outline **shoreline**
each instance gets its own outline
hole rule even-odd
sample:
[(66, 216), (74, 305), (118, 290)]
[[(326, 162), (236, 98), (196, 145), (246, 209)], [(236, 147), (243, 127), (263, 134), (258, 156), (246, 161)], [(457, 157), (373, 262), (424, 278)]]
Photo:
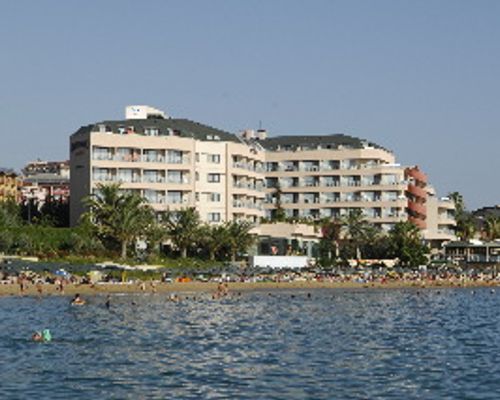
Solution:
[[(0, 284), (0, 297), (13, 296), (66, 296), (78, 293), (85, 296), (113, 294), (162, 293), (181, 293), (185, 292), (216, 293), (218, 282), (195, 282), (155, 283), (153, 288), (150, 282), (145, 282), (145, 290), (141, 290), (141, 285), (136, 283), (130, 284), (108, 284), (110, 283), (92, 285), (88, 284), (69, 284), (64, 286), (64, 292), (60, 293), (56, 284), (42, 284), (42, 294), (38, 293), (37, 286), (30, 283), (23, 293), (20, 292), (19, 284)], [(329, 289), (360, 289), (364, 290), (385, 289), (444, 289), (489, 287), (493, 288), (500, 286), (500, 282), (470, 281), (461, 282), (443, 281), (390, 281), (385, 283), (375, 282), (364, 283), (352, 282), (329, 282), (307, 281), (298, 281), (294, 282), (228, 282), (229, 292), (246, 292), (272, 290), (306, 290)]]

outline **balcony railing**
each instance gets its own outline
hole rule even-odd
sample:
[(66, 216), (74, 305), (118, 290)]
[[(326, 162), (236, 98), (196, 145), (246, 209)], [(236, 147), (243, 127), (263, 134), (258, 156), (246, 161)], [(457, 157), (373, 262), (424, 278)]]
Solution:
[(148, 183), (165, 183), (165, 178), (160, 176), (156, 176), (158, 177), (143, 177), (143, 182)]
[(164, 162), (165, 158), (162, 156), (144, 155), (142, 157), (142, 161), (145, 162), (151, 162), (160, 163)]

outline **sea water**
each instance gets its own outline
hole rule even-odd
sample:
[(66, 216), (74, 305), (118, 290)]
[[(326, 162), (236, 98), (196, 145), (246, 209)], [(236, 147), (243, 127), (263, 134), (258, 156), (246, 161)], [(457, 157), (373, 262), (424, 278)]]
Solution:
[[(250, 292), (229, 299), (213, 300), (207, 295), (191, 293), (179, 303), (169, 302), (167, 295), (112, 295), (110, 309), (105, 308), (105, 296), (88, 297), (86, 306), (69, 306), (70, 297), (47, 297), (40, 299), (25, 297), (0, 297), (0, 399), (7, 399), (308, 399), (500, 399), (500, 291), (492, 292), (488, 289), (335, 290)], [(53, 340), (49, 343), (36, 343), (29, 340), (33, 331), (51, 329)]]

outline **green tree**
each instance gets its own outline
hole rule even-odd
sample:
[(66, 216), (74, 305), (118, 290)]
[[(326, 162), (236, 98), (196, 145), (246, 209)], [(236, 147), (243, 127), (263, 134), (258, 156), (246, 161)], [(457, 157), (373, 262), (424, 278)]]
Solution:
[(169, 211), (165, 214), (163, 223), (165, 227), (167, 237), (171, 240), (172, 244), (179, 250), (182, 258), (187, 258), (187, 249), (197, 242), (200, 236), (200, 227), (201, 223), (199, 215), (195, 208), (188, 208), (177, 211)]
[(464, 199), (462, 195), (458, 192), (453, 192), (448, 194), (448, 196), (453, 202), (455, 206), (455, 217), (456, 223), (455, 232), (458, 237), (462, 240), (466, 241), (472, 239), (476, 231), (474, 220), (472, 216), (466, 209)]
[(342, 225), (340, 221), (332, 220), (324, 221), (321, 227), (321, 237), (318, 248), (319, 258), (319, 264), (323, 267), (332, 266), (336, 265), (336, 262), (339, 255), (339, 243), (342, 229)]
[(51, 225), (57, 227), (69, 227), (69, 202), (61, 200), (56, 200), (51, 197), (48, 197), (40, 209), (41, 218), (47, 221), (50, 221)]
[(231, 257), (231, 261), (236, 262), (237, 254), (246, 252), (254, 243), (256, 239), (254, 235), (250, 232), (253, 226), (253, 224), (247, 221), (231, 221), (226, 224), (226, 228), (228, 232), (228, 243), (230, 251)]
[(228, 245), (230, 232), (226, 224), (216, 225), (204, 224), (201, 229), (200, 244), (207, 249), (208, 254), (210, 260), (215, 260), (217, 254), (223, 247)]
[(278, 181), (275, 192), (274, 196), (275, 200), (275, 209), (273, 213), (272, 212), (272, 216), (271, 220), (274, 222), (284, 222), (286, 219), (286, 215), (285, 211), (282, 206), (282, 202), (281, 200), (282, 194), (282, 190), (280, 185)]
[(8, 228), (18, 226), (22, 223), (21, 216), (21, 211), (19, 206), (13, 199), (9, 199), (0, 203), (0, 228)]
[(490, 240), (491, 241), (500, 238), (500, 218), (493, 215), (488, 215), (490, 216), (487, 216), (484, 222), (483, 229), (483, 235), (486, 240)]
[(98, 193), (85, 199), (85, 203), (89, 207), (90, 219), (93, 223), (99, 235), (116, 241), (121, 246), (121, 258), (126, 259), (128, 245), (144, 235), (148, 227), (155, 223), (154, 213), (150, 206), (145, 204), (145, 200), (137, 194), (133, 193), (121, 192), (119, 184), (98, 185)]
[(365, 242), (365, 239), (367, 235), (367, 231), (369, 228), (369, 223), (364, 219), (363, 212), (359, 209), (355, 209), (350, 211), (347, 215), (343, 217), (341, 221), (343, 226), (345, 242), (352, 248), (352, 255), (358, 260), (362, 257), (361, 248)]
[(428, 248), (423, 244), (419, 228), (409, 221), (402, 222), (398, 222), (389, 233), (388, 239), (390, 255), (394, 258), (398, 258), (400, 266), (409, 267), (414, 267), (423, 264), (427, 261), (426, 255), (428, 252)]

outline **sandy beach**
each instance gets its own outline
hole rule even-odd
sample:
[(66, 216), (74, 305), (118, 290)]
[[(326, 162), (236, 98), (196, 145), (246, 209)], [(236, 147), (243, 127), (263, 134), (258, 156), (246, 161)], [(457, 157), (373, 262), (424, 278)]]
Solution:
[[(304, 290), (327, 289), (363, 289), (367, 290), (374, 289), (423, 288), (445, 288), (468, 287), (494, 287), (499, 286), (500, 282), (470, 281), (461, 282), (443, 281), (407, 281), (397, 280), (384, 283), (376, 282), (365, 283), (351, 282), (330, 282), (306, 281), (284, 282), (232, 282), (228, 284), (230, 292), (235, 292), (275, 290)], [(144, 291), (140, 284), (102, 283), (93, 285), (85, 284), (69, 284), (64, 286), (64, 293), (60, 292), (55, 284), (42, 284), (42, 295), (72, 295), (79, 293), (84, 296), (101, 294), (124, 293), (174, 293), (191, 292), (212, 293), (216, 291), (218, 283), (214, 282), (193, 282), (157, 283), (153, 286), (150, 282), (146, 282)], [(2, 284), (0, 288), (0, 296), (24, 295), (31, 296), (38, 296), (39, 294), (36, 286), (29, 283), (22, 294), (18, 284)]]

